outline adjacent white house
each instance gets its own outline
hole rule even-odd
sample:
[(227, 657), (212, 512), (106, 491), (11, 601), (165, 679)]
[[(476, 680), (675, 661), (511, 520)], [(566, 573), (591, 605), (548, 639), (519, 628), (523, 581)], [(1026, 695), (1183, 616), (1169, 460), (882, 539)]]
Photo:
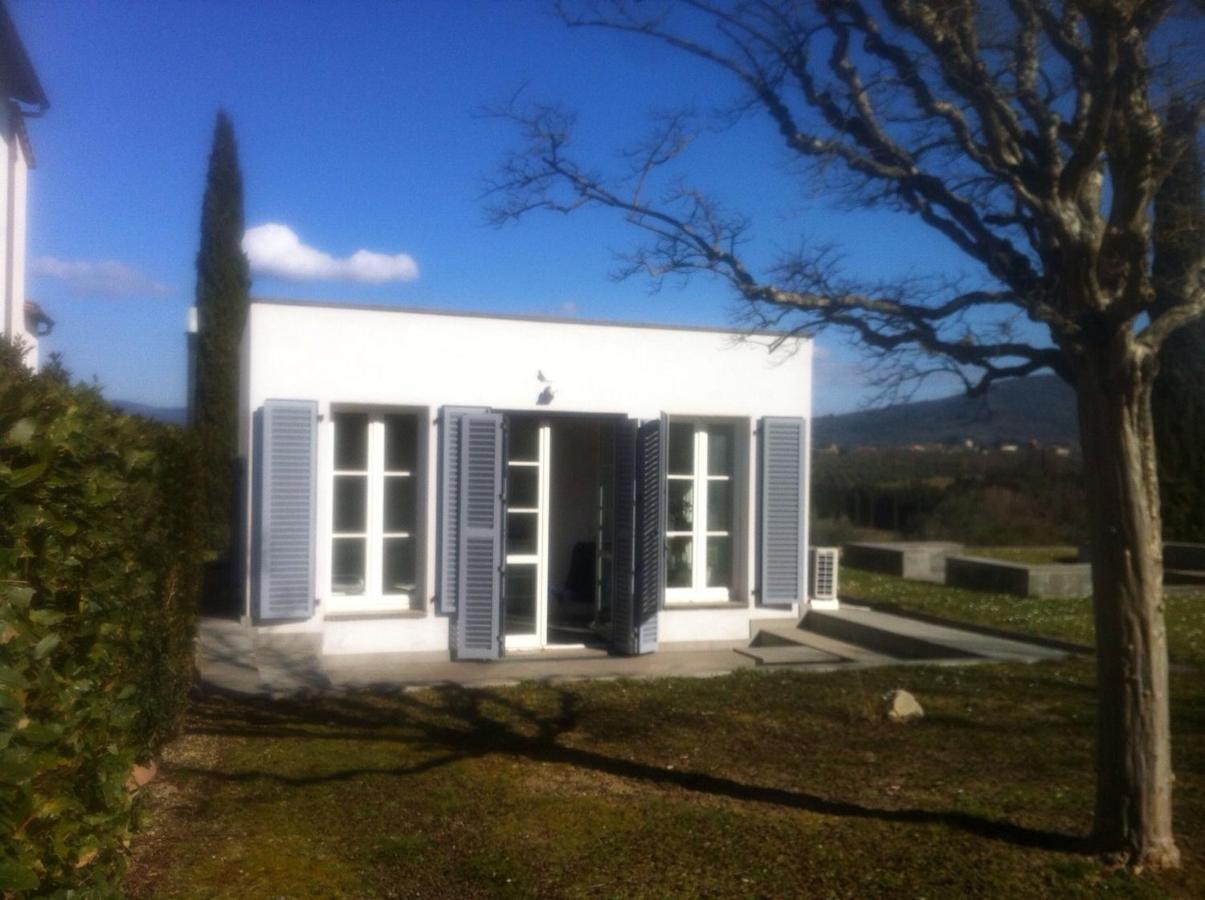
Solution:
[(806, 603), (812, 348), (809, 338), (771, 334), (748, 335), (717, 329), (268, 300), (252, 301), (241, 344), (240, 451), (245, 467), (241, 579), (244, 623), (263, 632), (307, 632), (318, 635), (322, 653), (438, 651), (459, 659), (495, 659), (505, 654), (585, 644), (627, 654), (748, 639), (758, 619), (800, 616)]
[(38, 338), (48, 332), (53, 322), (37, 305), (26, 297), (25, 268), (26, 246), (26, 201), (28, 172), (35, 163), (26, 127), (26, 119), (43, 114), (49, 104), (39, 79), (6, 8), (0, 3), (0, 281), (0, 333), (10, 341), (21, 341), (28, 349), (25, 360), (35, 370), (38, 365)]

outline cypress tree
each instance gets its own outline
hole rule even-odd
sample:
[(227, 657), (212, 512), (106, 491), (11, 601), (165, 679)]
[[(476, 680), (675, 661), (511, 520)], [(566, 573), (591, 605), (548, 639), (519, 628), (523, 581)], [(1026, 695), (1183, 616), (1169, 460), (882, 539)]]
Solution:
[[(1152, 413), (1155, 426), (1164, 538), (1170, 540), (1205, 542), (1205, 317), (1171, 335), (1161, 354), (1160, 367), (1152, 395)], [(1169, 132), (1173, 127), (1188, 143), (1155, 199), (1153, 279), (1157, 300), (1154, 315), (1172, 306), (1190, 286), (1184, 282), (1205, 250), (1205, 205), (1202, 198), (1202, 167), (1195, 110), (1183, 103), (1174, 103), (1168, 118)]]
[(217, 111), (202, 209), (200, 247), (197, 257), (196, 303), (198, 324), (193, 422), (201, 453), (210, 548), (223, 555), (229, 548), (235, 487), (234, 462), (237, 453), (238, 373), (238, 349), (249, 303), (250, 275), (241, 244), (245, 227), (242, 177), (232, 121), (224, 110)]

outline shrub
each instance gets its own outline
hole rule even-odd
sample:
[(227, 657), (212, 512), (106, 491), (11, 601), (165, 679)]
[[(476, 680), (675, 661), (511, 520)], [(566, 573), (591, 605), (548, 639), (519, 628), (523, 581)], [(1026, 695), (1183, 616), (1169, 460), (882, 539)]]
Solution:
[(871, 528), (903, 537), (948, 540), (981, 545), (1080, 543), (1087, 532), (1080, 460), (1076, 457), (1064, 458), (1039, 450), (1026, 450), (1013, 454), (952, 451), (918, 453), (895, 449), (878, 449), (845, 455), (823, 454), (814, 455), (813, 508), (819, 520), (847, 521), (856, 528)]
[(922, 535), (930, 539), (957, 540), (970, 546), (1080, 544), (1087, 532), (1082, 491), (1077, 483), (1047, 480), (1024, 484), (961, 482), (951, 486), (941, 501), (923, 520)]
[(119, 413), (107, 405), (96, 388), (73, 384), (56, 363), (38, 376), (25, 370), (12, 346), (0, 345), (0, 890), (101, 897), (118, 894), (133, 803), (126, 785), (133, 763), (149, 759), (176, 730), (191, 680), (193, 626), (200, 582), (201, 541), (193, 448), (186, 432)]

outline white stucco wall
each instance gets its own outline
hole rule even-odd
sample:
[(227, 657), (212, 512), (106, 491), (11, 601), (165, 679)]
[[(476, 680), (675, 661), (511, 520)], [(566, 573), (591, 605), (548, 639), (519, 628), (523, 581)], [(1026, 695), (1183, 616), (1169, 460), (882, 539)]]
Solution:
[(30, 367), (36, 370), (38, 366), (38, 338), (26, 329), (25, 313), (26, 285), (25, 275), (28, 162), (10, 109), (4, 104), (0, 104), (0, 193), (0, 274), (2, 278), (3, 310), (2, 324), (3, 334), (11, 340), (17, 338), (23, 340), (29, 349), (25, 358)]
[[(325, 653), (400, 650), (447, 650), (447, 620), (433, 611), (436, 520), (437, 413), (442, 405), (491, 407), (498, 410), (621, 414), (646, 420), (661, 415), (734, 419), (748, 432), (748, 448), (761, 416), (811, 416), (811, 343), (808, 339), (791, 338), (773, 355), (762, 342), (727, 332), (356, 307), (256, 301), (252, 303), (242, 348), (240, 445), (247, 460), (252, 455), (250, 417), (267, 399), (308, 399), (319, 405), (317, 614), (307, 622), (267, 627), (273, 630), (322, 631)], [(425, 547), (418, 564), (425, 612), (417, 616), (328, 618), (332, 434), (330, 408), (348, 404), (419, 410), (426, 419)], [(747, 639), (751, 618), (788, 613), (753, 606), (755, 529), (747, 526), (736, 570), (741, 581), (734, 594), (745, 604), (736, 610), (676, 609), (662, 613), (662, 642)], [(754, 517), (756, 453), (744, 452), (740, 458), (746, 520)], [(550, 379), (556, 395), (548, 406), (538, 403), (543, 388), (538, 371)]]
[(8, 105), (0, 102), (0, 308), (0, 332), (6, 337), (12, 336), (17, 321), (10, 299), (10, 252), (9, 241), (12, 211), (10, 200), (11, 167), (13, 160), (13, 145), (17, 143), (15, 133), (12, 127), (11, 114)]
[[(783, 351), (771, 358), (763, 346), (739, 342), (737, 334), (712, 331), (588, 324), (359, 308), (287, 305), (258, 301), (252, 304), (249, 323), (252, 360), (250, 402), (256, 408), (268, 397), (294, 397), (325, 401), (422, 406), (485, 405), (501, 409), (622, 413), (647, 419), (661, 414), (730, 416), (807, 414), (810, 396), (811, 345), (808, 340), (792, 339), (793, 356)], [(557, 396), (547, 408), (536, 403), (543, 386), (536, 377), (539, 370), (552, 380)]]

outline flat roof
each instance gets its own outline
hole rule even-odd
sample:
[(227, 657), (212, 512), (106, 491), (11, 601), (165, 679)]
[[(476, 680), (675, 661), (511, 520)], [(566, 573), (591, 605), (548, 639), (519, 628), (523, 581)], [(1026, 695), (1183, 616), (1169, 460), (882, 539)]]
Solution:
[(5, 5), (0, 2), (0, 80), (8, 97), (44, 109), (49, 106), (49, 101), (13, 21)]
[(584, 317), (490, 312), (471, 310), (454, 310), (439, 308), (403, 306), (322, 300), (264, 297), (251, 297), (253, 304), (415, 314), (463, 318), (537, 322), (541, 323), (630, 328), (688, 332), (704, 332), (743, 336), (764, 336), (776, 338), (796, 338), (810, 341), (813, 335), (787, 330), (759, 329), (743, 329), (716, 326), (582, 318)]

